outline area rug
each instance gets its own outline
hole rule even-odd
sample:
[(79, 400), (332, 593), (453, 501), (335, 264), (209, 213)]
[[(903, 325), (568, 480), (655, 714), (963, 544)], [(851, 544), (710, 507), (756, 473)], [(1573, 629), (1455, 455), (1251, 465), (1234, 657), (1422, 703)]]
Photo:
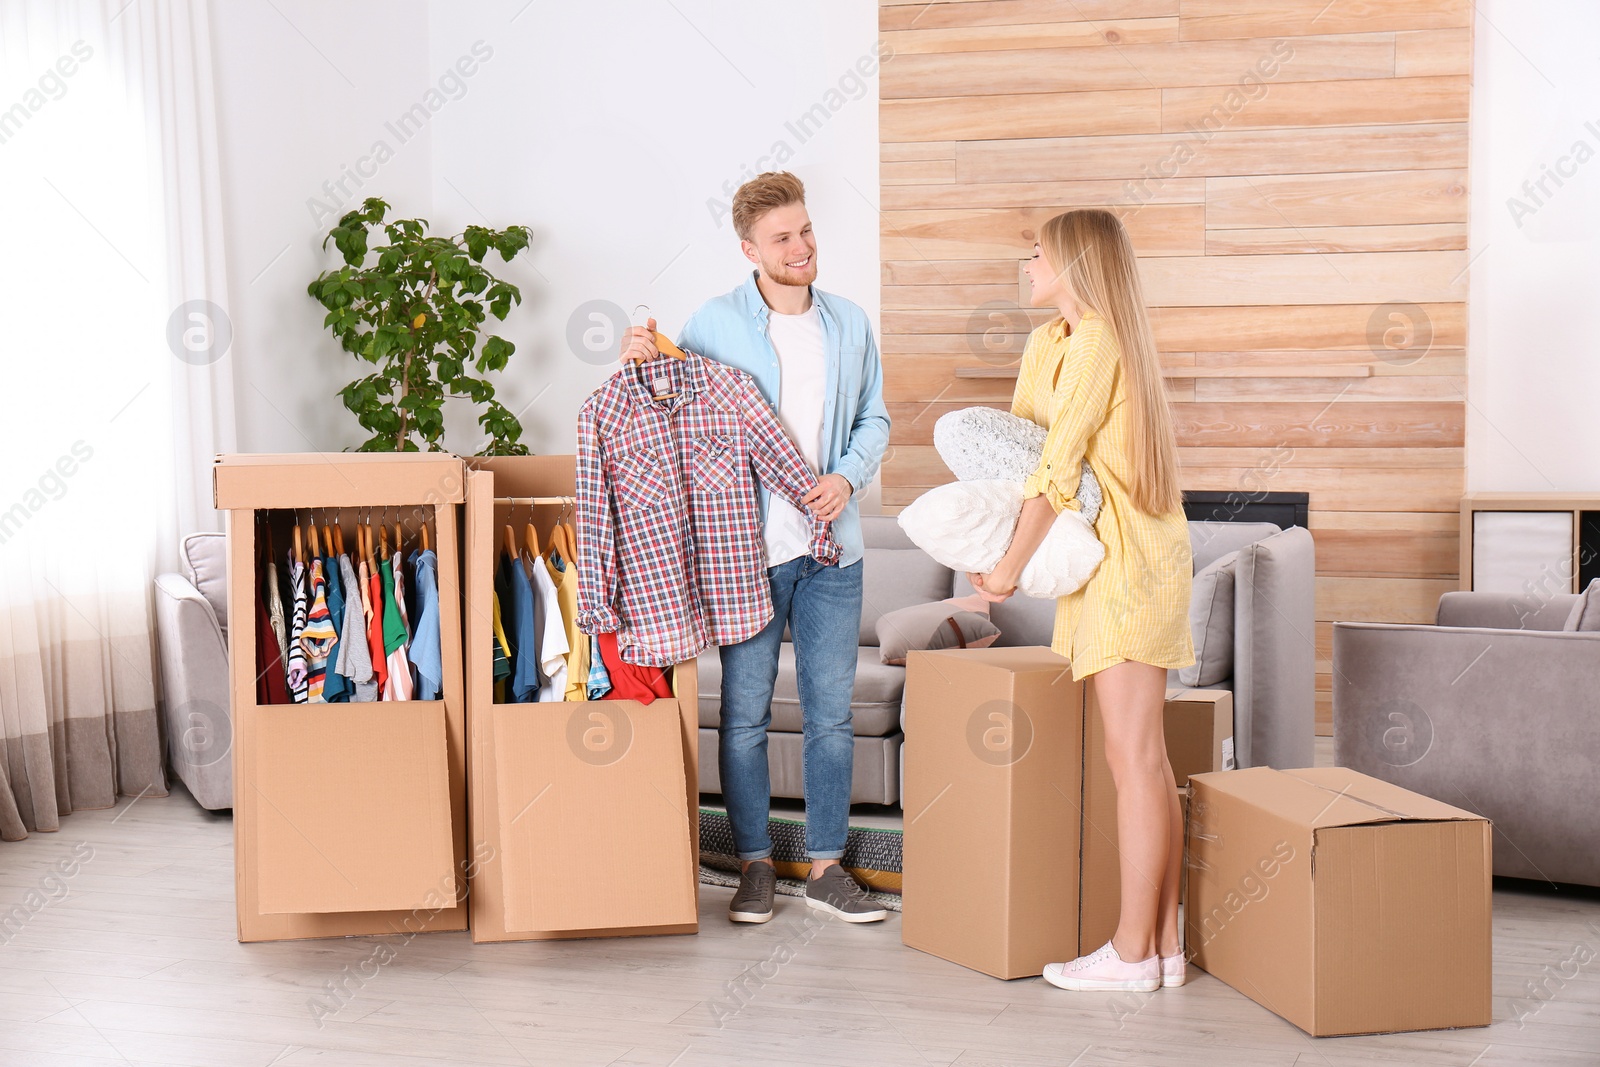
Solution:
[[(841, 864), (867, 888), (869, 897), (886, 908), (900, 910), (903, 832), (897, 830), (851, 826)], [(700, 880), (703, 885), (737, 886), (739, 866), (730, 823), (725, 811), (704, 808), (700, 809)], [(804, 821), (769, 817), (769, 826), (773, 844), (773, 860), (779, 877), (776, 891), (790, 896), (804, 896), (804, 880), (810, 864), (806, 857)]]

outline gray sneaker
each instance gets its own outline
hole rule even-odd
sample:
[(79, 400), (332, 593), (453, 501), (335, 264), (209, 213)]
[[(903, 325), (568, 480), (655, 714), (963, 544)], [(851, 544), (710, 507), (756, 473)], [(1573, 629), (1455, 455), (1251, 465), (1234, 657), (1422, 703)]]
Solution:
[(774, 912), (776, 874), (774, 866), (768, 862), (755, 861), (741, 873), (740, 884), (730, 904), (729, 919), (734, 922), (764, 923), (772, 919)]
[(880, 921), (887, 917), (889, 911), (868, 901), (862, 888), (841, 864), (830, 865), (818, 878), (808, 877), (806, 881), (806, 902), (808, 906), (834, 915), (847, 922), (860, 923)]

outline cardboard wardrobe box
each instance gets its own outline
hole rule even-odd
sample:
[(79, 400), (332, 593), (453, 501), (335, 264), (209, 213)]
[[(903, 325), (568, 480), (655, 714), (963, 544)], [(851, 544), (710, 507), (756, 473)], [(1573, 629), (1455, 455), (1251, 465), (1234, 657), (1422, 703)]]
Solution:
[(542, 553), (565, 509), (560, 503), (525, 503), (532, 499), (569, 498), (575, 493), (575, 456), (469, 458), (465, 515), (466, 619), (471, 867), (471, 931), (475, 942), (690, 933), (698, 931), (698, 706), (696, 665), (692, 660), (672, 668), (672, 695), (646, 704), (629, 700), (495, 703), (492, 678), (493, 576), (507, 524), (520, 547), (531, 522)]
[[(1089, 701), (1085, 725), (1083, 797), (1082, 875), (1078, 941), (1083, 952), (1091, 951), (1112, 939), (1120, 914), (1121, 881), (1118, 842), (1116, 788), (1105, 756), (1104, 722), (1093, 699)], [(1233, 696), (1229, 690), (1174, 688), (1167, 690), (1164, 709), (1164, 731), (1168, 758), (1172, 766), (1181, 807), (1187, 812), (1189, 776), (1233, 768)], [(1180, 901), (1184, 896), (1180, 879)]]
[[(458, 457), (436, 454), (301, 453), (219, 455), (214, 470), (214, 505), (226, 512), (237, 929), (240, 941), (465, 930), (466, 766), (461, 662), (456, 507), (464, 498), (464, 469)], [(357, 520), (368, 519), (391, 528), (399, 522), (406, 548), (415, 547), (424, 524), (430, 529), (437, 561), (443, 690), (439, 700), (260, 705), (256, 690), (256, 606), (267, 541), (280, 558), (290, 544), (296, 523), (340, 528), (350, 549)]]
[(1192, 777), (1186, 945), (1196, 965), (1316, 1037), (1489, 1025), (1491, 1021), (1491, 824), (1479, 816), (1345, 768), (1281, 770), (1254, 768)]
[(972, 650), (915, 651), (909, 654), (905, 692), (906, 755), (902, 791), (904, 816), (902, 941), (907, 945), (1000, 978), (1039, 975), (1045, 963), (1077, 956), (1085, 686), (1072, 678), (1065, 659), (1043, 647), (994, 647)]

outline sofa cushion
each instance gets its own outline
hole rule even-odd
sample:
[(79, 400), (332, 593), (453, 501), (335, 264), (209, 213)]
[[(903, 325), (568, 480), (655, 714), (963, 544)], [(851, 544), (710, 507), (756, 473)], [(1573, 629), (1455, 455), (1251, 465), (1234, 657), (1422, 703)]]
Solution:
[(952, 572), (939, 564), (918, 548), (867, 548), (864, 555), (863, 598), (858, 640), (860, 645), (877, 647), (877, 621), (884, 614), (913, 605), (945, 600), (951, 596)]
[(987, 614), (989, 603), (975, 596), (915, 605), (884, 614), (876, 626), (881, 663), (904, 666), (909, 651), (949, 648), (981, 648), (993, 644), (999, 633)]
[(1212, 562), (1249, 544), (1255, 543), (1282, 531), (1276, 524), (1264, 522), (1224, 522), (1204, 520), (1195, 520), (1188, 523), (1194, 568), (1193, 573), (1197, 574)]
[(1569, 618), (1566, 629), (1580, 631), (1600, 631), (1600, 577), (1592, 580), (1581, 595)]
[(186, 576), (211, 605), (223, 634), (225, 641), (228, 633), (226, 555), (226, 535), (222, 533), (206, 532), (190, 534), (183, 539), (181, 549)]
[[(900, 705), (904, 688), (905, 668), (881, 664), (877, 647), (860, 647), (852, 703), (853, 732), (857, 736), (883, 736), (898, 730)], [(780, 644), (779, 666), (771, 708), (772, 718), (769, 729), (778, 732), (802, 732), (803, 718), (798, 695), (793, 644)], [(699, 724), (703, 727), (716, 727), (720, 720), (721, 663), (718, 649), (712, 646), (698, 656)]]
[(1233, 673), (1234, 655), (1233, 641), (1235, 585), (1234, 574), (1240, 551), (1236, 550), (1207, 564), (1193, 579), (1189, 618), (1196, 662), (1179, 670), (1179, 679), (1183, 685), (1191, 687), (1211, 686), (1230, 677)]
[[(1052, 640), (1057, 601), (1053, 599), (1034, 598), (1018, 593), (999, 603), (990, 604), (989, 616), (1001, 633), (994, 645), (1004, 647), (1022, 647), (1049, 646)], [(954, 576), (953, 590), (957, 599), (976, 593), (965, 573), (958, 573)]]

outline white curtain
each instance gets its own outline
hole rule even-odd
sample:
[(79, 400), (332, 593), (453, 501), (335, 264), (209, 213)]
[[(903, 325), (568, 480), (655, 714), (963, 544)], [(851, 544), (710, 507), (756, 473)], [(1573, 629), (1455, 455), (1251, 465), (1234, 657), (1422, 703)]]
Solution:
[(233, 408), (208, 18), (204, 0), (82, 0), (66, 3), (8, 0), (0, 6), (0, 229), (0, 299), (6, 302), (0, 349), (8, 405), (5, 459), (0, 464), (0, 839), (57, 828), (59, 816), (79, 807), (109, 807), (118, 795), (164, 795), (151, 605), (153, 576), (176, 565), (179, 534), (217, 526), (210, 504), (210, 460), (217, 451), (233, 451)]

